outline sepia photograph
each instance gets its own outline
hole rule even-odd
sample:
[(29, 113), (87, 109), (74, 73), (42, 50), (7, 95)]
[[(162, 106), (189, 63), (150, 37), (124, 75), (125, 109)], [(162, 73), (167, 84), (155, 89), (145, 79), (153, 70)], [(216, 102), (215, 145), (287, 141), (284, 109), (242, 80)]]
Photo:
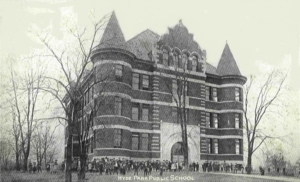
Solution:
[(0, 0), (0, 179), (4, 182), (99, 182), (164, 181), (253, 182), (300, 181), (300, 1), (296, 0), (159, 0)]

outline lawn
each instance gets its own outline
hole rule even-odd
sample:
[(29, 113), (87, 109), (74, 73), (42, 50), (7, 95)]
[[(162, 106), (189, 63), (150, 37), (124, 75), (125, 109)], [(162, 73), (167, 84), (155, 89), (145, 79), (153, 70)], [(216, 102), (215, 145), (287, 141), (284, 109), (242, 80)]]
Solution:
[[(247, 177), (238, 176), (230, 175), (223, 175), (211, 173), (182, 172), (178, 173), (169, 172), (165, 172), (161, 178), (157, 172), (153, 172), (148, 178), (144, 178), (141, 172), (138, 177), (134, 177), (133, 173), (129, 173), (124, 176), (122, 175), (103, 175), (101, 176), (97, 173), (87, 173), (86, 177), (88, 182), (97, 182), (101, 181), (106, 182), (120, 182), (143, 181), (192, 181), (199, 182), (203, 181), (208, 182), (213, 182), (217, 181), (224, 182), (250, 182), (254, 181), (261, 182), (273, 182), (276, 180), (263, 179)], [(2, 172), (1, 175), (1, 181), (6, 182), (57, 182), (64, 181), (64, 174), (62, 173), (54, 174), (50, 174), (46, 172), (36, 174), (32, 174), (16, 172)], [(77, 182), (77, 176), (74, 172), (72, 176), (74, 182)]]

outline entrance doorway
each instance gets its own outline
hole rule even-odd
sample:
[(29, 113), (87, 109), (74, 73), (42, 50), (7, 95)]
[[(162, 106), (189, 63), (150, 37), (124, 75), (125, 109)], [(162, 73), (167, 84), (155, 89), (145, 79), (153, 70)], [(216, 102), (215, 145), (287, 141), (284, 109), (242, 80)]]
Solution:
[(182, 142), (178, 142), (174, 144), (171, 149), (171, 161), (174, 162), (183, 163), (184, 161)]

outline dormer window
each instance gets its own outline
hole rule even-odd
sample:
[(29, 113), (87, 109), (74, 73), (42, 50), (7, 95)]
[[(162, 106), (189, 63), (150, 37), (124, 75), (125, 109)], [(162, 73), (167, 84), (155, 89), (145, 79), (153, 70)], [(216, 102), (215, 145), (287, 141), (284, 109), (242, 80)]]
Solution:
[(185, 54), (182, 55), (182, 59), (181, 63), (180, 68), (185, 69), (187, 68), (187, 55)]
[(192, 71), (195, 71), (196, 73), (197, 67), (198, 58), (195, 56), (193, 56), (192, 59)]
[(163, 49), (163, 64), (164, 66), (168, 66), (169, 52), (165, 49)]
[(178, 68), (179, 61), (179, 57), (177, 53), (174, 53), (173, 55), (174, 59), (173, 64), (174, 62), (174, 67), (177, 68)]

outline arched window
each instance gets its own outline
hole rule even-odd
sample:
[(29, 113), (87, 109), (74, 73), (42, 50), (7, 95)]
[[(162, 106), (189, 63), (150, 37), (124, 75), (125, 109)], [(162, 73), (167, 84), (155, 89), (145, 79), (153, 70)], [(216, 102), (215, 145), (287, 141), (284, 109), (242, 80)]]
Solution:
[(179, 54), (175, 52), (173, 55), (174, 59), (173, 61), (175, 69), (176, 68), (178, 68), (179, 60)]
[(194, 55), (192, 58), (192, 71), (195, 71), (196, 73), (197, 68), (198, 58)]
[(185, 69), (187, 68), (187, 58), (188, 58), (186, 54), (183, 54), (182, 57), (180, 68)]
[(169, 52), (168, 53), (167, 49), (163, 49), (163, 65), (168, 66)]

